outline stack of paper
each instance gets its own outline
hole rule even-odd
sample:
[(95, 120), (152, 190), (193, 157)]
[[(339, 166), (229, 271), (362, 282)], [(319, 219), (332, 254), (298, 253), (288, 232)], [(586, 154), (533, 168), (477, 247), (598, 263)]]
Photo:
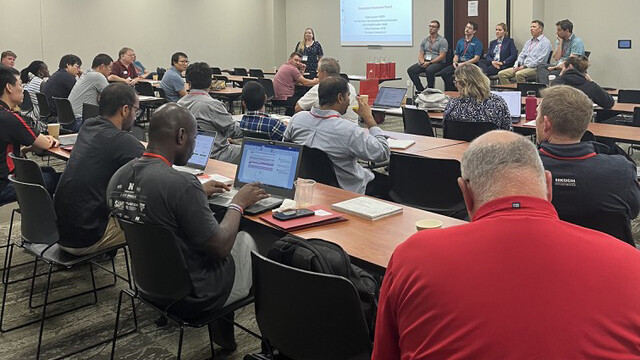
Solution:
[(412, 140), (404, 140), (394, 139), (388, 138), (390, 139), (387, 139), (389, 147), (392, 149), (401, 149), (403, 150), (416, 143)]
[(234, 180), (225, 176), (218, 174), (212, 174), (208, 175), (204, 174), (206, 175), (199, 175), (198, 178), (202, 184), (203, 183), (213, 180), (223, 183), (223, 184), (231, 186), (234, 182)]
[(362, 196), (341, 202), (332, 204), (332, 208), (335, 210), (341, 211), (366, 218), (371, 220), (375, 220), (399, 213), (403, 211), (402, 207), (385, 202)]

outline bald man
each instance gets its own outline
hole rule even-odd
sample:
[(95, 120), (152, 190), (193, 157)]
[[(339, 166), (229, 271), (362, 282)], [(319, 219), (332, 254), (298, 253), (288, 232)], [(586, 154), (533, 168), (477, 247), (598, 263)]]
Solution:
[[(197, 127), (195, 118), (184, 108), (174, 103), (169, 103), (155, 110), (150, 124), (148, 148), (141, 158), (131, 161), (114, 174), (107, 189), (108, 203), (113, 213), (120, 218), (133, 219), (140, 223), (166, 226), (174, 233), (181, 249), (193, 283), (193, 292), (185, 299), (172, 306), (173, 311), (187, 319), (198, 318), (247, 296), (252, 285), (250, 252), (257, 249), (253, 238), (246, 232), (237, 232), (243, 209), (268, 196), (257, 184), (247, 184), (236, 193), (223, 220), (219, 224), (209, 208), (207, 197), (215, 193), (230, 190), (228, 186), (213, 180), (202, 185), (196, 176), (173, 169), (172, 164), (185, 165), (194, 151)], [(233, 323), (224, 329), (225, 322), (219, 322), (214, 329), (214, 343), (234, 351), (236, 345), (233, 336)]]
[(492, 131), (476, 139), (463, 155), (459, 182), (472, 223), (450, 228), (420, 231), (397, 247), (387, 268), (381, 291), (375, 335), (373, 359), (574, 359), (634, 359), (640, 357), (640, 258), (636, 249), (608, 235), (560, 221), (551, 203), (551, 175), (544, 170), (535, 146), (525, 137), (506, 131)]

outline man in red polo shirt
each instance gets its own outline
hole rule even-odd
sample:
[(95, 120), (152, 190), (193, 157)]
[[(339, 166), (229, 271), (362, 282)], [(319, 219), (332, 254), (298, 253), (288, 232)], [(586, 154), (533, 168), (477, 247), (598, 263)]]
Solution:
[(107, 79), (111, 82), (121, 82), (125, 83), (129, 85), (135, 85), (139, 79), (135, 67), (133, 63), (135, 59), (135, 53), (133, 49), (127, 47), (123, 47), (119, 52), (119, 58), (117, 61), (113, 62), (111, 74)]
[(303, 76), (305, 65), (301, 62), (302, 54), (295, 52), (290, 55), (289, 60), (280, 66), (273, 80), (274, 90), (275, 97), (272, 101), (275, 106), (282, 106), (286, 108), (286, 115), (292, 116), (294, 113), (294, 107), (298, 100), (303, 94), (296, 94), (295, 88), (296, 84), (300, 84), (309, 88), (319, 83), (318, 77), (312, 80), (307, 79)]
[(522, 136), (506, 131), (492, 131), (473, 141), (462, 158), (460, 185), (472, 222), (461, 226), (419, 232), (397, 247), (387, 268), (381, 292), (372, 359), (640, 359), (640, 253), (632, 247), (608, 235), (560, 221), (551, 203), (551, 173), (545, 172), (534, 144)]

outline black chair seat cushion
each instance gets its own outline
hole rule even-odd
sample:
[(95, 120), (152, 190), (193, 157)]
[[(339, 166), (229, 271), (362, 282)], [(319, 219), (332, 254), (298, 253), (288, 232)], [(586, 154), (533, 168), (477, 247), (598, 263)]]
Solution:
[(118, 245), (101, 250), (97, 252), (81, 256), (75, 256), (63, 250), (56, 244), (53, 245), (42, 254), (42, 252), (49, 246), (46, 244), (39, 244), (28, 242), (27, 240), (23, 240), (23, 248), (35, 256), (45, 261), (59, 266), (68, 267), (72, 267), (81, 263), (86, 262), (97, 257), (114, 251), (126, 245), (124, 244)]

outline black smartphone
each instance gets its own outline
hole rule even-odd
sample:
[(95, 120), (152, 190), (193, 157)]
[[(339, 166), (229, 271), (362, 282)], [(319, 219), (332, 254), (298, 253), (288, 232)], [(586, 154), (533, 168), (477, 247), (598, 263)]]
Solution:
[(303, 217), (311, 216), (315, 214), (316, 213), (312, 210), (308, 209), (294, 209), (290, 210), (285, 210), (287, 211), (273, 213), (273, 218), (282, 221), (290, 220)]

